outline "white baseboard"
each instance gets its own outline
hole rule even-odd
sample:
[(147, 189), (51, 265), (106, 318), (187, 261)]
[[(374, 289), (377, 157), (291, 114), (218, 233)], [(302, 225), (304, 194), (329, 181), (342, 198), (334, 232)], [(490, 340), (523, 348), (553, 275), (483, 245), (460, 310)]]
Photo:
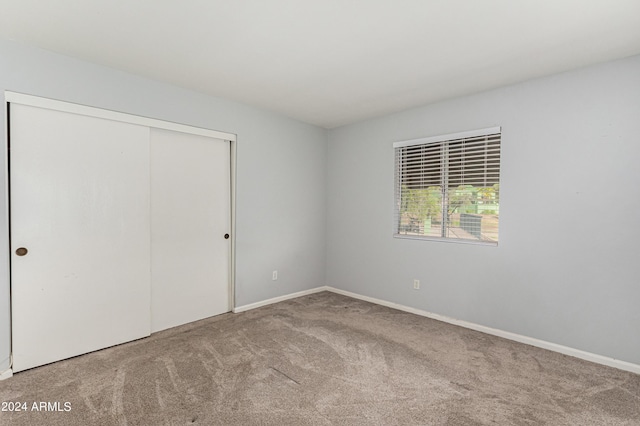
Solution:
[(265, 306), (287, 300), (307, 295), (329, 290), (330, 287), (324, 286), (319, 287), (294, 293), (289, 294), (273, 298), (250, 304), (236, 307), (232, 310), (234, 313), (238, 313)]
[(518, 334), (448, 317), (388, 301), (358, 294), (328, 286), (323, 286), (286, 295), (234, 308), (233, 312), (237, 313), (299, 297), (324, 291), (328, 291), (361, 300), (433, 319), (455, 325), (529, 345), (549, 350), (603, 365), (634, 373), (640, 374), (640, 365), (596, 354)]
[(600, 355), (561, 345), (489, 327), (456, 319), (433, 313), (387, 301), (366, 296), (327, 286), (324, 289), (335, 293), (358, 299), (407, 312), (437, 320), (481, 332), (526, 344), (560, 353), (592, 362), (608, 366), (633, 373), (640, 374), (640, 365)]
[(12, 369), (7, 369), (9, 370), (6, 370), (1, 373), (0, 374), (0, 381), (10, 378), (13, 376), (13, 372)]

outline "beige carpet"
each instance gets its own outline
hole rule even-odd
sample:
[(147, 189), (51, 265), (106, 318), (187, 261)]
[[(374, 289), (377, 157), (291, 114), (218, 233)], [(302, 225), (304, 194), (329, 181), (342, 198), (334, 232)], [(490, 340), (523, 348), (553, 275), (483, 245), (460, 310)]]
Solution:
[[(27, 402), (27, 412), (0, 412), (1, 425), (428, 425), (640, 425), (640, 376), (335, 294), (326, 291), (239, 314), (227, 314), (159, 333), (144, 339), (16, 374), (13, 378), (0, 383), (0, 402)], [(33, 402), (57, 402), (60, 411), (32, 411)]]

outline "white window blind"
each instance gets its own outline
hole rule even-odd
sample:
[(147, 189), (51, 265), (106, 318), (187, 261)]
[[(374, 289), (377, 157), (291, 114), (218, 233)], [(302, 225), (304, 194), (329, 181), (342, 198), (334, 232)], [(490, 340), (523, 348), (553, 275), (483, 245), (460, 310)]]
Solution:
[(394, 235), (401, 237), (454, 240), (490, 244), (498, 244), (500, 162), (501, 128), (493, 128), (395, 143), (395, 198)]

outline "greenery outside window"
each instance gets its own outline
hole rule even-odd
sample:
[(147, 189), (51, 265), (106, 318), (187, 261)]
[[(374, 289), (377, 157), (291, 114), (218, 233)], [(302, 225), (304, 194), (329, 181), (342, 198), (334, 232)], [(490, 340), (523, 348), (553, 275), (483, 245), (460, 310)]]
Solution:
[(501, 128), (492, 128), (394, 143), (395, 157), (395, 199), (394, 236), (399, 237), (456, 241), (497, 245), (498, 241), (500, 170), (500, 154)]

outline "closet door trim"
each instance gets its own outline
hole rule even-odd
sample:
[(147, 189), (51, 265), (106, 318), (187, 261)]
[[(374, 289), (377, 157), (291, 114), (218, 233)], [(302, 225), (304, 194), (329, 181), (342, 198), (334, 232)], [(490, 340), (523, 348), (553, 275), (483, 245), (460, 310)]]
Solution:
[(9, 91), (5, 91), (5, 102), (14, 103), (66, 112), (127, 123), (140, 125), (155, 128), (175, 131), (226, 140), (232, 142), (236, 142), (236, 135), (229, 133), (176, 123), (109, 110), (40, 97)]

